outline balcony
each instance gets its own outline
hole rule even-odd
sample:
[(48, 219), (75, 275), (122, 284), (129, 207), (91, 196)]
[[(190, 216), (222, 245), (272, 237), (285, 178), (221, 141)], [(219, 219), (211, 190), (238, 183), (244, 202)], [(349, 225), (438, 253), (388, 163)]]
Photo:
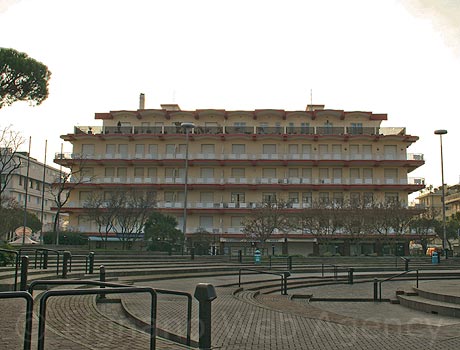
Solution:
[[(302, 126), (298, 127), (290, 126), (202, 126), (198, 125), (190, 131), (192, 134), (199, 135), (245, 134), (268, 135), (360, 135), (406, 135), (405, 128), (397, 127), (381, 127), (331, 126)], [(147, 134), (152, 134), (156, 135), (165, 134), (173, 135), (180, 134), (185, 134), (185, 130), (179, 125), (177, 126), (74, 126), (74, 135), (98, 135), (103, 134), (107, 135), (114, 134), (132, 134), (136, 135)]]

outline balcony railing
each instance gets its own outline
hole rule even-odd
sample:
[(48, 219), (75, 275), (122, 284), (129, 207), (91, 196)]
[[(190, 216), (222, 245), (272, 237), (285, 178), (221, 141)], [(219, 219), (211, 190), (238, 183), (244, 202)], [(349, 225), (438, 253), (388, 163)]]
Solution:
[[(361, 160), (390, 161), (423, 160), (423, 154), (379, 154), (375, 153), (369, 154), (351, 154), (343, 152), (341, 153), (325, 153), (321, 154), (303, 153), (290, 153), (288, 154), (274, 153), (251, 154), (243, 153), (236, 154), (232, 153), (225, 154), (207, 153), (189, 153), (189, 160), (281, 160), (333, 160), (352, 161)], [(55, 153), (55, 160), (63, 159), (67, 160), (74, 159), (102, 160), (109, 159), (132, 160), (132, 159), (143, 160), (157, 159), (158, 160), (185, 160), (185, 153), (143, 153), (129, 154), (115, 153), (93, 154), (69, 153)]]
[[(362, 127), (342, 126), (338, 127), (326, 126), (318, 126), (314, 127), (306, 126), (303, 127), (283, 126), (202, 126), (197, 125), (191, 130), (191, 134), (204, 135), (233, 134), (238, 134), (279, 135), (283, 134), (292, 135), (386, 135), (405, 135), (405, 128), (397, 127), (392, 128), (388, 127), (383, 128), (377, 127)], [(185, 130), (179, 125), (177, 126), (74, 126), (74, 134), (184, 134)]]
[[(292, 177), (284, 178), (269, 177), (241, 178), (229, 177), (225, 178), (205, 177), (196, 177), (194, 178), (188, 177), (188, 184), (193, 185), (230, 185), (235, 184), (258, 185), (294, 185), (298, 184), (319, 185), (331, 185), (335, 186), (346, 185), (425, 185), (425, 178), (413, 177), (399, 179), (393, 178), (374, 179), (370, 178), (313, 178), (304, 178)], [(85, 179), (84, 184), (154, 184), (163, 185), (184, 184), (186, 180), (182, 177), (174, 177), (89, 177)]]

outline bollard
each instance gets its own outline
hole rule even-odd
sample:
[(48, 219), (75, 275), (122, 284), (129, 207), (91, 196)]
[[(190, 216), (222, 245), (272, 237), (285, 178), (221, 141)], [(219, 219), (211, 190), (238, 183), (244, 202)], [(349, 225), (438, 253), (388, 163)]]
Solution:
[(241, 265), (242, 262), (242, 250), (238, 250), (238, 260)]
[(63, 253), (62, 278), (65, 279), (67, 278), (67, 274), (69, 269), (68, 266), (70, 262), (71, 257), (71, 253), (68, 251), (66, 251)]
[(217, 297), (215, 289), (212, 284), (204, 283), (199, 283), (196, 287), (195, 291), (194, 296), (199, 302), (199, 349), (203, 349), (207, 350), (211, 349), (211, 302)]
[(288, 265), (288, 270), (291, 271), (292, 269), (292, 260), (293, 260), (292, 256), (288, 256), (288, 261), (287, 259)]
[(94, 252), (90, 252), (89, 255), (89, 265), (88, 272), (89, 274), (93, 274), (94, 272)]
[(268, 256), (269, 262), (269, 269), (273, 268), (272, 267), (272, 256)]
[(378, 279), (376, 278), (374, 278), (374, 292), (373, 294), (374, 298), (373, 299), (375, 303), (378, 299)]
[[(100, 265), (99, 272), (100, 270), (100, 282), (106, 282), (106, 274), (105, 267), (104, 265)], [(106, 297), (107, 296), (103, 293), (102, 292), (99, 296), (99, 299), (105, 299)], [(105, 288), (106, 287), (101, 285), (100, 289), (101, 288)]]
[(195, 258), (195, 250), (193, 246), (190, 251), (191, 256), (191, 260), (194, 260)]
[(288, 277), (291, 275), (290, 272), (284, 272), (283, 275), (282, 284), (283, 282), (282, 291), (282, 295), (286, 295), (288, 294), (287, 291), (288, 291), (287, 284)]
[(27, 291), (28, 270), (29, 261), (29, 257), (28, 256), (25, 256), (21, 257), (21, 273), (20, 290), (23, 291)]
[(409, 265), (410, 259), (405, 258), (405, 271), (409, 271)]
[(47, 269), (48, 267), (48, 251), (46, 250), (44, 250), (42, 254), (43, 256), (43, 269)]
[(348, 284), (353, 284), (353, 278), (354, 268), (349, 268), (348, 273)]

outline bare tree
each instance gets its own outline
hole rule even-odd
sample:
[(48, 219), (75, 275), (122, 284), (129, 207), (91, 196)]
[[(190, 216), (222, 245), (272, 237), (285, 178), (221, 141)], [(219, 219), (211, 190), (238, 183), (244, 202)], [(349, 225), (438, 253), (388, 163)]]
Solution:
[(90, 183), (94, 177), (87, 174), (84, 167), (86, 159), (82, 158), (78, 158), (74, 164), (69, 172), (65, 171), (60, 171), (59, 175), (54, 180), (52, 184), (49, 188), (49, 192), (52, 196), (55, 204), (56, 212), (53, 224), (53, 232), (56, 233), (56, 244), (59, 244), (60, 217), (64, 207), (67, 203), (70, 197), (71, 192), (84, 183)]
[(20, 133), (12, 130), (10, 125), (0, 130), (0, 174), (1, 178), (0, 185), (0, 206), (3, 206), (1, 201), (4, 193), (12, 177), (22, 166), (21, 157), (18, 156), (18, 149), (24, 144), (25, 140)]
[(260, 241), (262, 245), (275, 234), (280, 233), (285, 233), (295, 226), (292, 219), (287, 210), (287, 205), (285, 201), (279, 200), (274, 200), (262, 203), (261, 207), (252, 211), (250, 216), (243, 221), (243, 231), (250, 240), (256, 241)]
[(110, 198), (106, 200), (101, 192), (93, 192), (83, 205), (84, 208), (87, 209), (89, 219), (95, 222), (98, 228), (98, 232), (104, 243), (105, 248), (107, 248), (107, 240), (109, 233), (113, 231), (113, 227), (117, 213), (117, 211), (113, 208), (118, 208), (119, 204), (113, 203), (117, 198)]

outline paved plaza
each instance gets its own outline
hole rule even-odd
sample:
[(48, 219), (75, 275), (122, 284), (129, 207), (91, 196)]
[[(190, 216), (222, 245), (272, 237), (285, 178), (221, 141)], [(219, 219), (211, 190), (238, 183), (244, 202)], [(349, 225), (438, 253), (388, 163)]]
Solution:
[[(217, 298), (212, 304), (212, 344), (215, 349), (409, 349), (460, 348), (460, 319), (446, 317), (410, 310), (402, 306), (388, 303), (360, 302), (308, 302), (304, 299), (291, 299), (290, 295), (312, 295), (318, 298), (356, 297), (369, 298), (372, 294), (372, 283), (359, 283), (305, 288), (289, 290), (289, 296), (274, 294), (265, 295), (246, 290), (235, 292), (237, 288), (224, 286), (235, 281), (235, 276), (174, 279), (157, 282), (143, 282), (138, 285), (189, 292), (193, 294), (196, 284), (202, 282), (212, 283), (216, 288)], [(149, 349), (148, 335), (142, 330), (142, 322), (148, 323), (150, 299), (144, 294), (110, 296), (110, 298), (121, 298), (122, 303), (111, 303), (97, 304), (93, 296), (50, 298), (47, 315), (46, 349)], [(3, 349), (22, 349), (22, 343), (24, 302), (20, 301), (0, 300), (2, 315), (0, 336)], [(158, 295), (158, 326), (164, 330), (186, 336), (185, 298), (169, 295)], [(414, 282), (387, 283), (383, 289), (383, 298), (393, 298), (396, 289), (410, 289)], [(440, 283), (425, 281), (421, 283), (443, 290), (449, 288), (460, 295), (460, 281)], [(188, 348), (168, 340), (158, 339), (157, 349), (183, 349)], [(198, 340), (197, 302), (193, 302), (192, 339)], [(33, 337), (36, 345), (36, 319)], [(137, 325), (132, 322), (133, 317), (140, 321)]]

